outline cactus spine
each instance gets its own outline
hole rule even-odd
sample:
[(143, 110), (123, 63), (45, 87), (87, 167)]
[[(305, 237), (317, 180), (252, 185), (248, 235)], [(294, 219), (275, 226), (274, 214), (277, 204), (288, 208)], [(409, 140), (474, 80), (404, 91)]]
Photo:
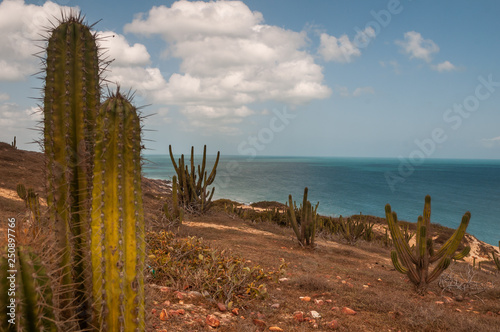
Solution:
[(81, 328), (85, 328), (88, 314), (87, 296), (84, 283), (86, 279), (87, 263), (85, 257), (88, 252), (86, 248), (88, 242), (91, 172), (93, 129), (100, 100), (100, 64), (95, 36), (83, 22), (83, 17), (72, 14), (63, 18), (59, 25), (51, 31), (46, 51), (45, 66), (46, 77), (45, 81), (43, 105), (44, 119), (44, 148), (47, 162), (48, 182), (47, 202), (49, 207), (49, 219), (54, 227), (58, 241), (63, 249), (61, 264), (63, 271), (63, 284), (76, 284), (76, 303), (80, 304), (78, 315), (81, 322)]
[[(45, 268), (41, 263), (40, 259), (29, 247), (19, 246), (13, 251), (9, 251), (8, 260), (4, 255), (1, 259), (2, 271), (0, 271), (1, 281), (0, 290), (2, 293), (0, 296), (2, 309), (2, 313), (11, 303), (8, 296), (14, 295), (16, 300), (16, 307), (15, 311), (8, 309), (8, 312), (17, 312), (18, 314), (9, 322), (12, 316), (3, 316), (0, 327), (2, 331), (58, 331), (56, 323), (56, 316), (54, 311), (53, 296), (50, 279)], [(18, 271), (14, 274), (16, 278), (15, 282), (17, 285), (16, 294), (8, 294), (12, 288), (13, 279), (8, 279), (13, 273), (9, 271)]]
[(185, 208), (189, 208), (202, 213), (208, 211), (212, 203), (211, 201), (215, 190), (213, 187), (209, 195), (207, 191), (208, 186), (212, 184), (216, 175), (216, 170), (219, 160), (220, 152), (217, 153), (216, 161), (209, 176), (206, 170), (206, 146), (205, 144), (203, 154), (202, 165), (197, 167), (198, 175), (196, 175), (196, 169), (194, 163), (194, 146), (191, 150), (191, 154), (190, 167), (185, 163), (183, 154), (178, 161), (178, 166), (175, 160), (172, 151), (172, 147), (169, 145), (169, 151), (171, 160), (178, 177), (179, 203)]
[[(466, 247), (462, 252), (455, 254), (456, 251), (465, 234), (471, 216), (470, 212), (466, 212), (462, 218), (460, 226), (445, 244), (435, 253), (433, 249), (433, 242), (430, 233), (431, 197), (426, 195), (423, 216), (418, 217), (416, 237), (415, 253), (410, 247), (399, 227), (396, 213), (391, 211), (391, 207), (388, 203), (385, 208), (386, 216), (391, 234), (396, 250), (391, 252), (391, 257), (393, 264), (397, 271), (408, 275), (411, 282), (415, 285), (416, 291), (420, 294), (424, 294), (428, 284), (435, 280), (450, 264), (452, 259), (460, 259), (466, 256), (470, 252), (470, 247)], [(430, 264), (438, 262), (434, 269), (429, 273)]]
[[(304, 246), (313, 246), (314, 244), (315, 235), (317, 223), (317, 213), (316, 213), (319, 203), (319, 201), (316, 205), (314, 209), (311, 204), (307, 199), (308, 189), (307, 186), (304, 190), (303, 202), (299, 209), (297, 209), (291, 195), (289, 195), (289, 200), (288, 215), (290, 222), (300, 244)], [(300, 224), (300, 231), (299, 228), (299, 222)]]
[(141, 135), (140, 120), (134, 106), (118, 91), (102, 104), (96, 125), (96, 137), (92, 202), (91, 241), (94, 310), (99, 328), (105, 331), (124, 331), (144, 330), (145, 309), (144, 304), (144, 279), (143, 274), (145, 254), (144, 229), (144, 220), (141, 185), (141, 146), (140, 139)]

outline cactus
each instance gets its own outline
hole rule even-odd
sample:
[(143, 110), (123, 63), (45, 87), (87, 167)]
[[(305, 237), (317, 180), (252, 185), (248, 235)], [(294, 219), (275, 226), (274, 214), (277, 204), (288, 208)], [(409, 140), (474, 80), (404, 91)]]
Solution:
[[(492, 258), (498, 270), (500, 270), (500, 259), (497, 255), (496, 257), (494, 250), (491, 254), (492, 256)], [(499, 249), (500, 247), (500, 240), (499, 242)]]
[(12, 142), (11, 141), (11, 146), (15, 149), (17, 149), (16, 136), (14, 136), (14, 138)]
[(219, 160), (220, 152), (217, 153), (216, 161), (209, 176), (206, 170), (206, 146), (205, 144), (203, 154), (202, 165), (198, 165), (197, 172), (194, 163), (194, 146), (191, 150), (191, 154), (190, 167), (185, 163), (183, 154), (176, 164), (173, 154), (171, 145), (169, 148), (170, 157), (178, 178), (179, 203), (185, 208), (194, 210), (196, 212), (204, 213), (211, 207), (212, 203), (211, 201), (215, 190), (213, 187), (209, 195), (207, 191), (208, 186), (212, 184), (216, 175), (216, 170)]
[(16, 188), (18, 196), (23, 200), (26, 202), (27, 198), (27, 192), (25, 186), (22, 184), (18, 184)]
[(126, 96), (121, 95), (119, 91), (108, 98), (101, 107), (96, 124), (96, 135), (92, 200), (91, 237), (92, 282), (95, 318), (94, 323), (102, 331), (144, 331), (145, 308), (144, 303), (144, 278), (143, 274), (145, 257), (144, 222), (141, 182), (141, 132), (140, 121), (136, 108), (132, 106)]
[[(391, 207), (388, 203), (385, 208), (386, 216), (391, 234), (396, 250), (391, 252), (391, 257), (393, 264), (397, 271), (408, 275), (409, 279), (415, 286), (416, 291), (420, 294), (424, 294), (428, 284), (435, 280), (450, 264), (452, 259), (460, 259), (466, 256), (470, 251), (470, 247), (466, 247), (462, 252), (455, 254), (463, 238), (471, 216), (470, 212), (466, 212), (459, 227), (446, 243), (436, 252), (434, 252), (432, 239), (430, 233), (431, 197), (426, 195), (423, 216), (418, 217), (416, 237), (416, 242), (415, 251), (413, 251), (405, 240), (398, 224), (396, 213), (391, 211)], [(430, 264), (437, 263), (437, 264), (429, 274)]]
[(30, 211), (31, 226), (33, 226), (36, 234), (39, 230), (42, 225), (42, 221), (40, 205), (39, 196), (32, 188), (28, 188), (28, 191), (23, 184), (18, 184), (16, 190), (17, 188), (17, 193), (19, 197), (25, 201), (26, 206)]
[[(289, 195), (288, 217), (294, 231), (300, 244), (304, 246), (313, 246), (315, 237), (317, 222), (317, 213), (316, 213), (319, 203), (319, 201), (316, 205), (314, 209), (311, 204), (307, 199), (308, 191), (307, 186), (304, 190), (303, 202), (299, 209), (297, 208), (295, 203), (292, 199), (292, 195)], [(299, 223), (300, 225), (300, 231), (299, 228)]]
[[(49, 209), (49, 220), (56, 233), (57, 240), (63, 251), (61, 262), (63, 277), (62, 283), (75, 285), (76, 303), (80, 304), (77, 315), (82, 329), (87, 327), (86, 322), (89, 318), (89, 310), (85, 286), (87, 266), (89, 220), (93, 139), (93, 129), (100, 101), (100, 75), (101, 68), (95, 34), (91, 32), (90, 27), (83, 23), (83, 16), (72, 14), (67, 16), (63, 15), (62, 19), (58, 26), (51, 30), (47, 43), (46, 56), (44, 60), (46, 77), (45, 78), (43, 103), (44, 123), (44, 151), (46, 156), (48, 184), (47, 189), (47, 201)], [(75, 313), (66, 313), (71, 317)]]
[[(31, 248), (22, 246), (18, 246), (15, 250), (9, 250), (7, 255), (1, 257), (1, 266), (6, 267), (1, 269), (0, 274), (0, 303), (3, 318), (0, 322), (0, 329), (3, 331), (58, 331), (56, 316), (53, 300), (54, 294), (51, 285), (51, 279), (47, 273), (47, 269), (42, 265), (40, 257), (35, 254)], [(17, 301), (14, 303), (15, 309), (11, 308), (13, 305), (10, 299), (14, 299)], [(18, 314), (14, 315), (7, 315), (7, 312), (14, 312)], [(17, 288), (12, 287), (13, 284), (17, 284)]]

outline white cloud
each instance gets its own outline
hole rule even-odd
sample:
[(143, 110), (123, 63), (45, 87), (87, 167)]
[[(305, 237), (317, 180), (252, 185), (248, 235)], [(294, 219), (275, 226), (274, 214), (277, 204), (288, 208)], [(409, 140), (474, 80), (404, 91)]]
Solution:
[(369, 86), (363, 87), (359, 87), (357, 88), (351, 93), (347, 87), (343, 86), (336, 86), (335, 89), (340, 96), (346, 98), (354, 97), (355, 98), (360, 97), (363, 95), (371, 94), (375, 94), (375, 91), (373, 87)]
[(40, 39), (40, 32), (49, 25), (49, 21), (60, 16), (61, 11), (68, 12), (70, 7), (63, 7), (49, 1), (45, 2), (43, 6), (29, 5), (25, 4), (23, 0), (4, 0), (0, 5), (0, 40), (0, 81), (19, 81), (23, 80), (28, 76), (35, 73), (39, 70), (39, 60), (33, 54), (40, 51), (35, 41)]
[(456, 66), (449, 62), (449, 61), (445, 61), (436, 65), (431, 66), (432, 69), (437, 71), (440, 72), (454, 71), (457, 70)]
[(131, 47), (124, 36), (110, 31), (98, 32), (101, 38), (100, 47), (107, 49), (106, 55), (110, 57), (109, 58), (114, 60), (112, 64), (114, 66), (139, 66), (148, 65), (150, 62), (150, 55), (144, 45), (136, 43)]
[(0, 102), (2, 102), (6, 101), (10, 99), (10, 96), (8, 94), (4, 93), (0, 93)]
[(202, 126), (203, 119), (220, 118), (237, 120), (252, 113), (248, 111), (251, 103), (272, 100), (295, 104), (304, 103), (314, 99), (327, 98), (331, 92), (329, 88), (323, 84), (322, 68), (315, 63), (312, 55), (302, 49), (307, 45), (307, 35), (303, 32), (297, 32), (265, 24), (261, 13), (252, 12), (242, 1), (193, 2), (177, 1), (170, 8), (165, 6), (153, 7), (147, 15), (138, 15), (124, 28), (125, 32), (148, 36), (160, 35), (166, 43), (166, 50), (164, 54), (181, 60), (179, 71), (164, 79), (159, 72), (154, 78), (158, 84), (148, 93), (156, 103), (181, 106), (184, 115), (194, 121), (193, 113), (202, 118), (197, 124)]
[(403, 52), (410, 55), (410, 59), (415, 58), (423, 60), (428, 63), (430, 63), (432, 59), (432, 54), (439, 52), (439, 46), (429, 39), (424, 39), (420, 33), (414, 31), (410, 31), (405, 33), (403, 41), (399, 40), (396, 41), (396, 44), (400, 46)]
[(363, 31), (359, 31), (352, 42), (347, 35), (343, 35), (338, 38), (324, 33), (320, 34), (320, 45), (318, 51), (325, 61), (332, 61), (340, 63), (347, 63), (352, 62), (353, 58), (360, 56), (361, 52), (358, 46), (360, 46), (354, 41), (362, 40), (375, 37), (375, 31), (370, 26)]

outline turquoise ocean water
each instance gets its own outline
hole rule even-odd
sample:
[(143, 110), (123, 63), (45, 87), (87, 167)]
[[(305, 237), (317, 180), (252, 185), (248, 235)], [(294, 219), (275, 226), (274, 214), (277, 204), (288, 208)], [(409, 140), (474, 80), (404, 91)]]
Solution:
[[(457, 160), (429, 159), (417, 166), (402, 162), (398, 159), (356, 158), (288, 157), (258, 157), (250, 159), (246, 156), (222, 156), (217, 169), (215, 197), (232, 199), (244, 203), (249, 203), (267, 200), (286, 202), (290, 193), (295, 199), (300, 202), (305, 185), (309, 188), (309, 200), (313, 203), (320, 202), (319, 211), (323, 215), (344, 216), (362, 213), (381, 217), (385, 216), (384, 207), (388, 202), (398, 214), (398, 219), (415, 222), (422, 213), (425, 195), (429, 194), (432, 198), (432, 210), (431, 221), (453, 228), (457, 228), (465, 211), (470, 211), (472, 216), (468, 229), (469, 233), (490, 244), (497, 245), (500, 238), (500, 160)], [(170, 179), (175, 173), (168, 155), (146, 155), (148, 162), (143, 168), (145, 177), (159, 179)], [(206, 158), (210, 171), (216, 157)], [(194, 162), (199, 163), (201, 158), (197, 155)]]

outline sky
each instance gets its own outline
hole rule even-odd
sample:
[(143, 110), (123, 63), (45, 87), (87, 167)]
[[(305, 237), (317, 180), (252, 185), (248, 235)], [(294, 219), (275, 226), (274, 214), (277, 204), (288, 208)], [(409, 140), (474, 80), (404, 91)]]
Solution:
[(217, 1), (121, 1), (73, 0), (43, 1), (3, 0), (0, 5), (0, 141), (10, 143), (15, 135), (19, 149), (40, 150), (33, 141), (40, 139), (40, 131), (33, 130), (43, 118), (38, 105), (43, 86), (40, 60), (32, 54), (42, 51), (48, 27), (60, 17), (60, 11), (81, 10), (98, 35), (103, 58), (114, 59), (105, 75), (112, 91), (118, 82), (123, 89), (135, 90), (134, 105), (142, 107), (145, 154), (167, 154), (170, 143), (176, 153), (188, 153), (192, 145), (199, 152), (206, 143), (209, 154), (256, 156), (386, 157), (420, 163), (429, 158), (500, 159), (500, 6), (499, 1), (426, 1), (422, 0), (344, 1), (322, 0), (305, 1), (283, 0)]

